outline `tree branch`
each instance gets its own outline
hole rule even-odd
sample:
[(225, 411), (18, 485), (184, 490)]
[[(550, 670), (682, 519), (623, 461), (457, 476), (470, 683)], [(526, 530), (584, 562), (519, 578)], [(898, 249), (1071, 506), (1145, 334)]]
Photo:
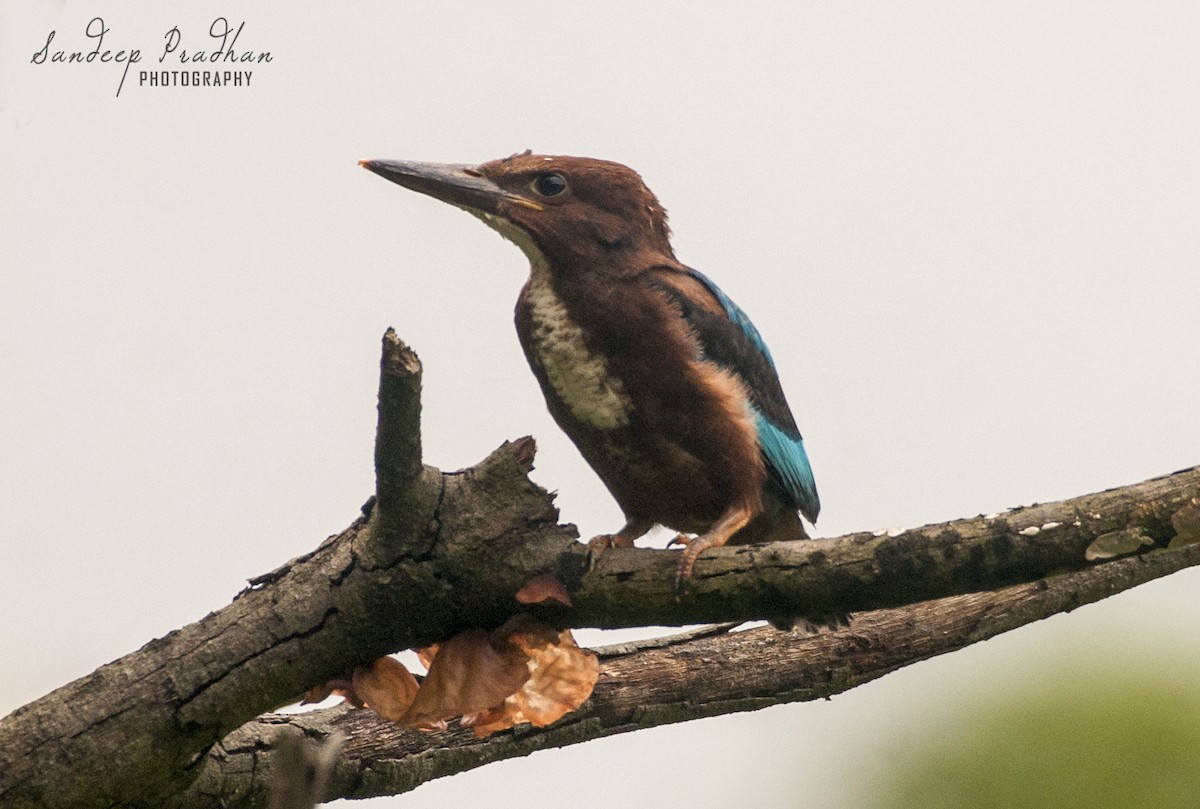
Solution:
[(379, 414), (377, 428), (375, 454), (376, 482), (376, 504), (383, 514), (402, 513), (405, 505), (400, 497), (409, 490), (422, 471), (420, 420), (421, 405), (420, 400), (422, 365), (416, 354), (389, 327), (383, 338), (379, 395)]
[[(531, 438), (506, 444), (472, 469), (449, 474), (420, 464), (419, 413), (420, 362), (391, 332), (384, 340), (376, 453), (377, 494), (361, 519), (314, 550), (253, 581), (233, 603), (0, 719), (0, 801), (7, 806), (157, 806), (183, 794), (200, 773), (213, 744), (264, 711), (296, 699), (305, 689), (390, 652), (443, 640), (465, 629), (497, 626), (520, 608), (513, 595), (536, 574), (554, 573), (571, 591), (574, 608), (524, 608), (557, 625), (611, 627), (794, 618), (871, 610), (1000, 587), (1094, 565), (1094, 560), (1200, 540), (1200, 468), (1125, 488), (1013, 512), (915, 529), (894, 537), (854, 534), (839, 539), (715, 549), (704, 554), (684, 595), (676, 596), (673, 583), (674, 551), (613, 549), (590, 574), (573, 526), (559, 524), (551, 496), (528, 480), (534, 449)], [(1192, 560), (1189, 550), (1148, 554), (1138, 570), (1170, 572), (1153, 559)], [(1095, 570), (1124, 570), (1125, 561), (1103, 563)], [(585, 726), (568, 717), (561, 729)]]
[(615, 549), (604, 554), (594, 575), (584, 578), (572, 593), (574, 609), (565, 619), (573, 626), (673, 625), (758, 618), (819, 617), (895, 606), (1033, 580), (1059, 572), (1082, 569), (1096, 560), (1167, 546), (1179, 532), (1172, 522), (1200, 494), (1200, 466), (1129, 486), (1066, 500), (1016, 509), (1004, 513), (929, 525), (894, 534), (858, 533), (832, 539), (721, 548), (704, 552), (682, 599), (668, 585), (678, 557), (670, 551)]
[(1200, 562), (1200, 545), (1115, 561), (1101, 566), (989, 592), (960, 595), (904, 607), (855, 615), (850, 627), (813, 634), (764, 628), (738, 632), (703, 630), (629, 650), (621, 645), (603, 653), (601, 677), (589, 702), (550, 727), (477, 739), (468, 729), (432, 734), (403, 729), (370, 712), (341, 706), (305, 714), (263, 716), (234, 732), (211, 752), (203, 774), (177, 805), (189, 809), (207, 809), (233, 804), (249, 807), (264, 806), (264, 784), (275, 766), (270, 740), (292, 727), (317, 740), (341, 733), (349, 739), (326, 798), (364, 798), (403, 793), (429, 780), (541, 750), (665, 724), (835, 695), (908, 665), (967, 646), (1034, 621), (1087, 604)]

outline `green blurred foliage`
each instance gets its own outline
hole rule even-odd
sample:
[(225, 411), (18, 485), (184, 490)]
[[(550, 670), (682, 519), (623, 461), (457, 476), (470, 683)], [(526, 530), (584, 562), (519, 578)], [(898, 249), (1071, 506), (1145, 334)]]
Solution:
[(1200, 806), (1200, 669), (1146, 673), (1061, 671), (1000, 700), (970, 708), (929, 729), (922, 745), (898, 755), (892, 775), (881, 791), (879, 809), (1043, 808), (1077, 809), (1195, 809)]

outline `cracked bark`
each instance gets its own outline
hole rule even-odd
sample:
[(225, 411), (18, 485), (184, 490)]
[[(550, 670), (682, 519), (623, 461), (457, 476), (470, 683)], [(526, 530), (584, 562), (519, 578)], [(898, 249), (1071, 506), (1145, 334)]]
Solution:
[(1047, 616), (1072, 609), (1200, 561), (1200, 544), (1176, 551), (1131, 558), (1030, 583), (856, 615), (850, 626), (816, 635), (763, 628), (729, 634), (730, 625), (646, 643), (622, 645), (601, 650), (602, 675), (588, 703), (552, 726), (478, 739), (467, 729), (434, 734), (405, 730), (368, 711), (340, 706), (307, 714), (263, 716), (227, 737), (210, 755), (203, 774), (175, 806), (197, 809), (234, 805), (253, 807), (265, 805), (265, 784), (276, 766), (271, 741), (278, 734), (297, 730), (314, 739), (344, 736), (350, 740), (334, 773), (327, 800), (399, 794), (432, 779), (541, 750), (680, 721), (832, 696), (921, 660), (952, 651)]
[[(535, 449), (531, 438), (505, 444), (473, 468), (448, 474), (420, 463), (420, 362), (390, 331), (384, 338), (376, 460), (377, 492), (361, 519), (314, 550), (255, 580), (231, 604), (0, 719), (0, 801), (6, 806), (209, 806), (216, 799), (262, 805), (261, 774), (270, 769), (269, 741), (281, 722), (322, 738), (334, 724), (347, 731), (346, 758), (333, 775), (336, 794), (359, 796), (403, 791), (431, 777), (537, 749), (647, 726), (836, 692), (903, 666), (1200, 561), (1200, 468), (1085, 497), (916, 529), (891, 537), (863, 533), (827, 540), (715, 549), (702, 556), (687, 591), (677, 599), (673, 585), (675, 551), (613, 549), (585, 576), (585, 552), (572, 526), (559, 524), (551, 496), (527, 480)], [(802, 617), (866, 611), (848, 629), (807, 638), (768, 630), (672, 644), (610, 659), (595, 695), (583, 710), (542, 731), (509, 733), (480, 743), (459, 733), (423, 737), (377, 721), (364, 712), (331, 711), (300, 718), (256, 717), (356, 665), (396, 650), (440, 641), (463, 629), (497, 626), (519, 608), (512, 596), (530, 577), (553, 572), (571, 591), (574, 608), (525, 609), (561, 626), (623, 627)], [(751, 687), (752, 661), (738, 654), (742, 643), (771, 651)], [(1131, 558), (1092, 562), (1088, 551), (1112, 554), (1139, 553)], [(721, 674), (736, 659), (744, 665)]]

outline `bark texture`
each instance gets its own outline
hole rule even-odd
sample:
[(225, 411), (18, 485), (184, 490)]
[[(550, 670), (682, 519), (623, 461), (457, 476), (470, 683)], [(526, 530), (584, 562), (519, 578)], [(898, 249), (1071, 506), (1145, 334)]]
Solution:
[(765, 628), (730, 633), (728, 624), (687, 635), (601, 650), (602, 675), (591, 698), (581, 709), (549, 727), (477, 739), (469, 729), (432, 734), (403, 729), (370, 712), (341, 706), (302, 715), (266, 715), (240, 728), (213, 749), (201, 777), (174, 805), (191, 809), (210, 809), (230, 805), (264, 807), (270, 778), (277, 765), (272, 740), (284, 733), (297, 732), (316, 740), (344, 737), (349, 739), (326, 799), (375, 797), (406, 792), (429, 780), (541, 750), (674, 722), (832, 696), (910, 664), (978, 642), (1033, 621), (1092, 602), (1200, 561), (1200, 544), (1166, 553), (1138, 556), (1036, 582), (855, 615), (849, 627), (814, 634)]
[[(219, 805), (221, 800), (261, 805), (261, 773), (271, 768), (263, 752), (281, 722), (323, 738), (335, 722), (347, 732), (346, 759), (333, 773), (333, 790), (348, 797), (402, 791), (426, 779), (500, 758), (644, 726), (835, 692), (903, 665), (1130, 586), (1200, 561), (1200, 468), (1081, 498), (905, 531), (897, 537), (858, 533), (836, 539), (717, 549), (704, 553), (683, 596), (674, 593), (675, 552), (632, 549), (611, 550), (590, 573), (573, 526), (559, 524), (551, 496), (528, 480), (535, 446), (528, 438), (505, 444), (472, 469), (448, 473), (420, 464), (420, 360), (390, 332), (384, 337), (376, 459), (377, 491), (358, 521), (314, 550), (255, 580), (228, 605), (0, 719), (0, 801), (5, 807)], [(302, 719), (254, 718), (298, 697), (305, 689), (390, 652), (443, 640), (464, 629), (496, 627), (520, 608), (513, 595), (530, 579), (545, 572), (555, 574), (571, 592), (573, 608), (524, 608), (559, 626), (615, 627), (814, 617), (891, 608), (969, 592), (979, 595), (859, 618), (845, 631), (805, 638), (787, 633), (736, 633), (704, 641), (716, 646), (667, 645), (660, 659), (649, 650), (612, 659), (589, 706), (542, 732), (506, 734), (488, 742), (465, 741), (460, 734), (421, 737), (374, 721), (369, 713), (325, 712)], [(744, 642), (779, 655), (750, 688), (752, 663), (738, 656)], [(1033, 610), (1027, 599), (1039, 593), (1060, 595)], [(1038, 582), (1022, 596), (1001, 588), (1020, 582)], [(1108, 585), (1061, 584), (1092, 575)], [(386, 756), (373, 751), (398, 739)]]

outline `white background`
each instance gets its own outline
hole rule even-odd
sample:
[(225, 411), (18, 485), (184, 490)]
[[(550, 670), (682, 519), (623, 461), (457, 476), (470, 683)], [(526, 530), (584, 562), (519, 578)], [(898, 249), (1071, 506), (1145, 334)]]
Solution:
[[(637, 168), (671, 213), (678, 257), (712, 276), (751, 314), (770, 344), (812, 458), (823, 502), (819, 534), (914, 525), (1085, 493), (1200, 464), (1200, 280), (1200, 7), (1192, 3), (842, 3), (770, 4), (372, 3), (302, 14), (292, 4), (0, 2), (0, 609), (0, 714), (225, 604), (243, 584), (349, 524), (370, 492), (379, 338), (392, 325), (425, 361), (424, 457), (446, 470), (474, 464), (503, 440), (533, 433), (540, 443), (535, 475), (586, 537), (618, 527), (620, 511), (548, 416), (513, 334), (510, 311), (527, 269), (520, 251), (459, 211), (389, 184), (355, 166), (364, 156), (476, 163), (522, 150), (613, 158)], [(373, 806), (436, 807), (481, 796), (507, 807), (542, 789), (568, 789), (572, 807), (859, 806), (896, 754), (1009, 684), (1124, 661), (1192, 660), (1200, 638), (1199, 572), (1189, 571), (813, 705), (793, 705), (619, 737), (487, 767)], [(157, 67), (164, 33), (178, 25), (185, 49), (212, 49), (207, 28), (221, 14), (246, 25), (234, 50), (271, 51), (246, 88), (139, 87), (137, 70)], [(92, 50), (83, 29), (98, 14), (110, 28), (104, 47), (143, 51), (116, 99), (121, 65), (30, 65), (52, 29), (55, 49)]]

